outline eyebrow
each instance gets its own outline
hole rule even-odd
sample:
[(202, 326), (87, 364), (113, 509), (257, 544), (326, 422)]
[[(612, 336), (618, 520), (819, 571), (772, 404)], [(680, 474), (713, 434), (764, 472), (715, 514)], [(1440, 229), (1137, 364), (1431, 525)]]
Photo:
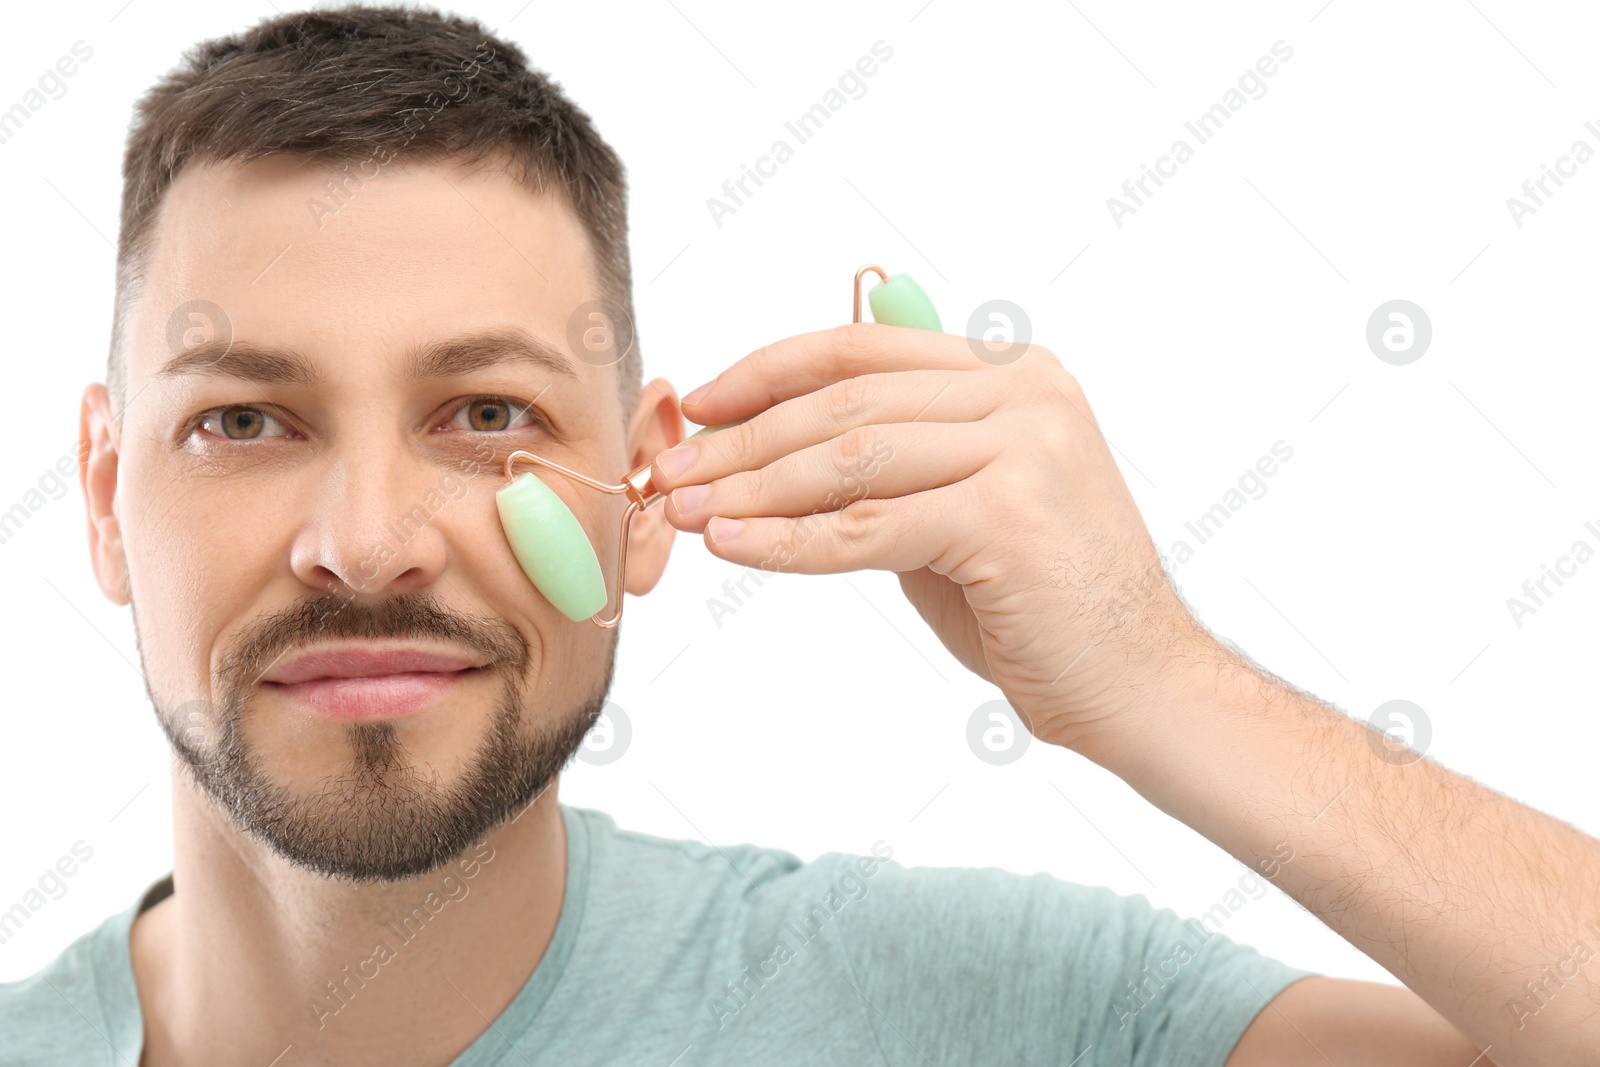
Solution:
[[(444, 378), (457, 377), (503, 363), (521, 363), (576, 379), (578, 375), (569, 358), (557, 347), (521, 329), (508, 326), (429, 342), (410, 351), (402, 374), (412, 384)], [(159, 379), (199, 376), (228, 377), (257, 384), (317, 388), (324, 384), (324, 376), (315, 362), (295, 350), (246, 342), (215, 339), (189, 348), (170, 359), (154, 376)]]

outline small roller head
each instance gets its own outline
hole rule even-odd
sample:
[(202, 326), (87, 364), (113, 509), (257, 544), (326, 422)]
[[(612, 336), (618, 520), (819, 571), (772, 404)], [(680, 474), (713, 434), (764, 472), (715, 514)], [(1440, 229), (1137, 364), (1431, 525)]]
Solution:
[(496, 491), (496, 503), (504, 532), (524, 573), (543, 596), (565, 615), (577, 622), (587, 619), (605, 609), (609, 599), (599, 561), (584, 528), (566, 504), (544, 481), (527, 471)]
[(891, 276), (888, 281), (868, 291), (868, 298), (873, 318), (878, 323), (941, 332), (942, 327), (938, 314), (923, 289), (908, 275), (902, 273)]

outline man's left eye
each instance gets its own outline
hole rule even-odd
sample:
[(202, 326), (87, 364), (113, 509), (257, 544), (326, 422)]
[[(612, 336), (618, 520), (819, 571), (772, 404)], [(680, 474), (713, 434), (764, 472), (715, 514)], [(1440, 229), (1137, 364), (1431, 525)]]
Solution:
[(544, 420), (530, 407), (499, 397), (479, 397), (471, 400), (456, 412), (449, 424), (454, 428), (485, 432), (502, 432), (541, 424)]

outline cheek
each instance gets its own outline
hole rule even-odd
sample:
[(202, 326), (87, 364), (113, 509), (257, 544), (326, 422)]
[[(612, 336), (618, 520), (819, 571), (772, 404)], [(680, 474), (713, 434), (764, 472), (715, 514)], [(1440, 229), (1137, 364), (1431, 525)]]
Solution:
[[(482, 614), (513, 627), (528, 645), (529, 664), (525, 681), (531, 694), (544, 696), (534, 706), (548, 703), (562, 710), (587, 696), (602, 674), (613, 633), (589, 621), (572, 621), (544, 598), (521, 569), (501, 526), (494, 494), (504, 483), (503, 477), (472, 480), (464, 500), (452, 505), (446, 535), (452, 560), (439, 595), (461, 610)], [(609, 591), (615, 589), (617, 530), (624, 499), (580, 487), (570, 488), (557, 476), (550, 479), (592, 538)], [(601, 615), (610, 616), (610, 606)]]
[(164, 700), (185, 700), (210, 695), (212, 660), (222, 633), (250, 613), (274, 574), (283, 574), (288, 529), (278, 530), (287, 513), (263, 501), (259, 495), (206, 478), (179, 477), (130, 456), (122, 469), (118, 513), (122, 528), (145, 668), (152, 685)]

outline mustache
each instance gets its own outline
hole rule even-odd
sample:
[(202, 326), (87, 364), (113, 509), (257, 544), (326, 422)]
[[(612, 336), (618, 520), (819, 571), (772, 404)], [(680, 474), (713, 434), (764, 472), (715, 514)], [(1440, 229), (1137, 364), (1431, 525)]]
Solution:
[(517, 630), (501, 620), (452, 612), (431, 594), (411, 591), (373, 602), (327, 594), (316, 595), (264, 616), (230, 647), (219, 666), (219, 673), (236, 688), (255, 684), (278, 659), (297, 647), (338, 639), (418, 639), (441, 641), (470, 648), (487, 659), (489, 670), (525, 669), (529, 655), (528, 644)]

